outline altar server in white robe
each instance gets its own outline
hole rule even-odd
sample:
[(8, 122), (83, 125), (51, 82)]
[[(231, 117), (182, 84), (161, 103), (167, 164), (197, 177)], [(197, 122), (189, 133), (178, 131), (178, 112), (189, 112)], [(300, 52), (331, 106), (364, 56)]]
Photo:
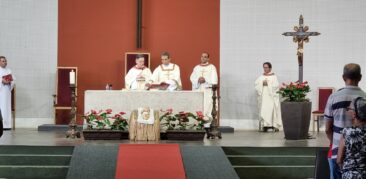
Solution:
[(216, 67), (212, 64), (209, 63), (209, 53), (205, 52), (201, 54), (201, 63), (194, 68), (192, 73), (190, 77), (190, 80), (192, 84), (192, 91), (203, 91), (204, 93), (204, 112), (203, 110), (204, 115), (207, 119), (207, 121), (204, 125), (205, 128), (209, 128), (212, 120), (212, 114), (211, 116), (213, 104), (212, 97), (213, 93), (211, 88), (213, 84), (214, 85), (218, 84), (218, 77)]
[(145, 66), (145, 60), (143, 55), (142, 54), (138, 54), (137, 56), (136, 54), (136, 65), (130, 69), (125, 77), (125, 85), (126, 89), (131, 90), (145, 90), (146, 88), (146, 84), (151, 77), (151, 70)]
[(7, 61), (6, 57), (2, 56), (0, 56), (0, 77), (2, 81), (0, 85), (0, 109), (3, 121), (3, 126), (4, 130), (8, 130), (12, 128), (12, 124), (11, 103), (11, 92), (14, 87), (15, 83), (15, 79), (11, 71), (7, 66)]
[(271, 72), (273, 66), (268, 61), (263, 64), (264, 73), (255, 81), (255, 89), (257, 93), (258, 104), (259, 108), (259, 116), (260, 124), (263, 128), (261, 130), (267, 131), (268, 128), (273, 128), (277, 132), (282, 125), (281, 112), (279, 96), (278, 92), (279, 88), (279, 83), (277, 78), (275, 74)]
[(166, 90), (172, 91), (176, 90), (180, 90), (182, 89), (182, 85), (180, 75), (180, 69), (178, 65), (171, 63), (171, 61), (170, 54), (167, 52), (163, 52), (161, 55), (162, 64), (157, 67), (154, 71), (151, 77), (149, 85), (150, 84), (158, 84), (165, 83), (169, 84), (169, 85)]

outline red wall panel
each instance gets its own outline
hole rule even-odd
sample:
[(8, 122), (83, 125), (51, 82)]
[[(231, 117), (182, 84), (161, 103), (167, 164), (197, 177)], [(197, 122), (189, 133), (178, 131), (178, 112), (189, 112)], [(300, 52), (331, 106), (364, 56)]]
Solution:
[(201, 51), (206, 51), (210, 53), (211, 63), (215, 64), (219, 71), (219, 15), (220, 8), (219, 0), (143, 0), (143, 29), (142, 34), (143, 40), (141, 49), (136, 49), (136, 18), (137, 0), (59, 0), (58, 53), (58, 66), (78, 66), (78, 114), (83, 114), (84, 90), (104, 90), (107, 82), (113, 84), (114, 89), (121, 89), (124, 85), (124, 53), (132, 51), (146, 51), (151, 53), (151, 63), (152, 71), (160, 62), (160, 52), (169, 50), (173, 63), (180, 65), (183, 87), (186, 91), (192, 88), (189, 78), (194, 66), (199, 63)]

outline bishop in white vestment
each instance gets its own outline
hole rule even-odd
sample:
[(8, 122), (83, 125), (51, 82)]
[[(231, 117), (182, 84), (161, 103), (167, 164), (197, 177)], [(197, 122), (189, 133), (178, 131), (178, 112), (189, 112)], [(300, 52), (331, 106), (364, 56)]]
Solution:
[(15, 84), (15, 79), (10, 69), (6, 68), (7, 64), (7, 61), (5, 57), (1, 56), (0, 57), (0, 77), (2, 81), (0, 84), (0, 109), (3, 121), (3, 128), (6, 129), (11, 129), (12, 127), (11, 102), (11, 92)]
[(255, 82), (255, 89), (257, 93), (258, 104), (259, 108), (259, 116), (261, 125), (264, 129), (270, 127), (274, 127), (276, 132), (282, 125), (281, 112), (279, 96), (278, 92), (279, 88), (279, 83), (277, 78), (274, 73), (271, 72), (272, 65), (268, 62), (267, 62), (263, 64), (264, 72)]
[(213, 93), (211, 88), (209, 88), (213, 85), (219, 84), (218, 83), (218, 77), (216, 67), (212, 64), (209, 63), (209, 54), (205, 52), (206, 53), (202, 53), (201, 58), (201, 64), (198, 65), (194, 68), (192, 73), (190, 77), (190, 80), (192, 84), (192, 91), (203, 91), (204, 93), (204, 109), (203, 113), (209, 120), (205, 123), (204, 127), (209, 128), (212, 120), (212, 114), (211, 116), (213, 104), (212, 97)]
[(151, 77), (150, 82), (152, 84), (157, 84), (166, 83), (170, 86), (166, 89), (171, 91), (176, 90), (180, 90), (182, 89), (182, 85), (180, 75), (180, 69), (178, 65), (171, 63), (170, 62), (170, 57), (169, 53), (165, 52), (161, 54), (162, 64), (157, 67), (154, 71)]
[(146, 88), (146, 84), (151, 77), (151, 70), (144, 65), (144, 62), (145, 60), (143, 56), (137, 55), (136, 58), (136, 65), (130, 69), (125, 77), (125, 85), (126, 89), (131, 90), (145, 90)]

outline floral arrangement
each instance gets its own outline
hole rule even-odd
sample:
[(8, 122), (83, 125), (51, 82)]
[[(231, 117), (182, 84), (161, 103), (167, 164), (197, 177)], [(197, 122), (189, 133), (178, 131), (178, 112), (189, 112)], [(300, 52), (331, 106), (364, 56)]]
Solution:
[(182, 111), (178, 113), (174, 114), (172, 109), (168, 109), (165, 111), (160, 111), (164, 113), (160, 118), (161, 124), (162, 126), (167, 128), (167, 130), (202, 130), (204, 125), (205, 122), (206, 124), (207, 119), (206, 119), (201, 111), (197, 111), (196, 114), (194, 114), (190, 112), (186, 112)]
[(124, 112), (120, 112), (116, 114), (112, 114), (112, 110), (111, 109), (108, 109), (104, 110), (100, 110), (97, 112), (96, 110), (92, 110), (84, 115), (83, 117), (86, 121), (88, 126), (88, 129), (101, 129), (120, 130), (127, 130), (127, 119), (122, 116), (126, 113)]
[(307, 81), (306, 81), (302, 83), (296, 82), (292, 82), (288, 84), (284, 83), (283, 83), (278, 92), (284, 99), (284, 101), (296, 102), (300, 102), (309, 101), (308, 97), (307, 99), (306, 97), (307, 93), (311, 92), (310, 91), (310, 88)]

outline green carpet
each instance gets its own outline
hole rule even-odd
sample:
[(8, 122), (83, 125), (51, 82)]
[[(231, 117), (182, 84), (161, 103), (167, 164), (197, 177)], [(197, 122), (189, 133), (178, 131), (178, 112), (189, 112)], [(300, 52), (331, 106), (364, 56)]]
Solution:
[(115, 179), (115, 173), (117, 157), (118, 149), (118, 144), (109, 146), (99, 145), (89, 145), (85, 144), (85, 145), (76, 146), (74, 150), (73, 156), (71, 160), (70, 167), (67, 176), (68, 179)]
[(58, 146), (60, 147), (52, 146), (0, 146), (0, 178), (16, 179), (19, 178), (23, 179), (26, 178), (53, 178), (57, 179), (65, 178), (68, 170), (70, 161), (74, 147), (64, 146)]
[(181, 152), (184, 164), (187, 179), (206, 179), (204, 178), (213, 179), (237, 179), (239, 178), (226, 156), (221, 147), (215, 146), (185, 146), (181, 145)]
[(255, 179), (259, 178), (284, 179), (307, 178), (314, 178), (314, 173), (316, 156), (316, 152), (318, 148), (310, 147), (223, 147), (223, 151), (224, 150), (229, 160), (240, 178), (248, 178)]

